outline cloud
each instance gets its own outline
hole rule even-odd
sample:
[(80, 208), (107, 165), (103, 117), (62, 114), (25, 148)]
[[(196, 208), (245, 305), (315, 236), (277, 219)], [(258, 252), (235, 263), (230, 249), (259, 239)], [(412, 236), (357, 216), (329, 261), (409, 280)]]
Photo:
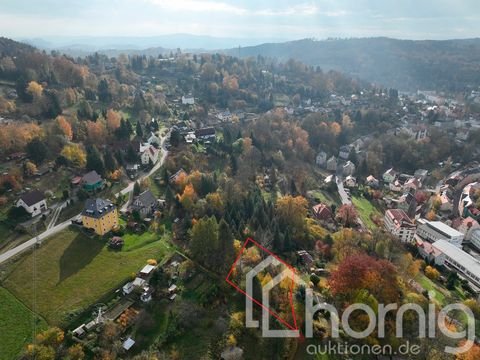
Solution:
[(146, 0), (150, 3), (163, 9), (168, 11), (181, 12), (213, 12), (235, 14), (239, 15), (247, 13), (247, 9), (233, 5), (223, 2), (195, 0)]
[(309, 15), (313, 15), (318, 14), (319, 10), (317, 6), (313, 4), (302, 4), (282, 9), (264, 9), (256, 11), (252, 14), (263, 16), (281, 16), (298, 15), (302, 16)]

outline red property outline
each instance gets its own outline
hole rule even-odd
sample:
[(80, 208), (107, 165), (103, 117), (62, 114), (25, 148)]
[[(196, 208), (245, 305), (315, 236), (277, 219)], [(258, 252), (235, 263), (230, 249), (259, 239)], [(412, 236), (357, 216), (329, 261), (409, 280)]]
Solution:
[[(225, 280), (229, 284), (233, 287), (239, 292), (243, 294), (258, 305), (265, 309), (273, 316), (283, 324), (292, 330), (299, 330), (297, 324), (296, 319), (296, 315), (294, 309), (293, 302), (293, 298), (294, 276), (296, 272), (294, 268), (276, 255), (249, 237), (244, 243), (228, 274)], [(292, 275), (290, 288), (289, 295), (289, 300), (294, 324), (293, 326), (287, 322), (272, 310), (261, 303), (248, 294), (229, 279), (229, 278), (246, 247), (249, 242), (253, 243), (256, 246), (266, 252), (273, 257), (283, 264), (292, 271)]]

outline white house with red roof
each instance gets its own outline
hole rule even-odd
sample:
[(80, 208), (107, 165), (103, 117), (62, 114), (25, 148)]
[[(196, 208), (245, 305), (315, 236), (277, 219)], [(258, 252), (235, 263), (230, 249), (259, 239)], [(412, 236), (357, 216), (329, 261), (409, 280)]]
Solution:
[(154, 164), (158, 163), (160, 150), (158, 149), (154, 146), (150, 144), (141, 144), (140, 147), (140, 151), (139, 149), (141, 161), (143, 165), (148, 165), (150, 162)]
[(413, 243), (416, 230), (416, 226), (413, 222), (403, 210), (399, 209), (390, 209), (385, 212), (384, 225), (386, 230), (403, 242), (408, 243)]

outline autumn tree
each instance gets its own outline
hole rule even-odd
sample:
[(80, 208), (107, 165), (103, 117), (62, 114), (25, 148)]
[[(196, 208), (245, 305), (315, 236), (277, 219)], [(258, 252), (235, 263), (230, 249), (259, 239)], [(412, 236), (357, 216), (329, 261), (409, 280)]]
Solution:
[(358, 214), (354, 206), (350, 204), (343, 204), (338, 210), (336, 216), (337, 219), (343, 226), (348, 227), (352, 227), (356, 226), (358, 217)]
[(279, 198), (276, 203), (275, 211), (280, 223), (285, 227), (283, 228), (288, 228), (295, 234), (299, 234), (303, 233), (305, 225), (305, 220), (307, 213), (307, 201), (304, 197), (300, 196), (294, 196), (288, 195)]
[(72, 143), (70, 144), (65, 145), (61, 152), (62, 157), (63, 156), (71, 163), (75, 166), (81, 168), (85, 167), (87, 159), (85, 150), (83, 148), (80, 144)]
[(192, 209), (193, 205), (197, 198), (197, 195), (194, 188), (192, 184), (187, 184), (184, 189), (182, 195), (179, 196), (179, 200), (182, 205), (185, 209), (190, 210)]
[(42, 97), (43, 89), (42, 85), (38, 84), (36, 81), (32, 81), (28, 83), (27, 90), (26, 90), (28, 94), (29, 94), (33, 97), (34, 101), (38, 101)]
[(29, 142), (36, 138), (40, 137), (42, 134), (42, 129), (37, 124), (31, 123), (12, 123), (6, 125), (0, 126), (0, 151), (6, 152), (13, 151), (23, 151)]
[(35, 175), (37, 171), (37, 167), (33, 162), (29, 161), (26, 161), (24, 165), (24, 171), (26, 175), (31, 176)]
[(107, 134), (106, 127), (103, 121), (99, 120), (95, 121), (97, 122), (89, 121), (86, 122), (87, 136), (89, 141), (94, 144), (99, 145), (104, 144), (105, 142), (106, 136)]
[(71, 125), (66, 119), (64, 116), (58, 116), (56, 119), (56, 124), (57, 128), (61, 134), (65, 136), (68, 140), (72, 140), (73, 136), (72, 126)]
[(116, 131), (120, 126), (121, 122), (121, 118), (120, 114), (116, 111), (112, 109), (108, 109), (106, 116), (106, 126), (109, 132), (112, 133)]
[(430, 279), (433, 280), (438, 280), (438, 279), (440, 276), (440, 274), (438, 270), (431, 266), (427, 266), (424, 271), (426, 276)]
[(397, 276), (397, 272), (393, 264), (386, 260), (378, 260), (365, 254), (357, 254), (355, 255), (346, 257), (339, 265), (337, 269), (331, 273), (329, 284), (332, 294), (347, 302), (352, 301), (359, 290), (366, 290), (375, 297), (378, 302), (386, 304), (395, 303), (399, 300), (400, 292)]

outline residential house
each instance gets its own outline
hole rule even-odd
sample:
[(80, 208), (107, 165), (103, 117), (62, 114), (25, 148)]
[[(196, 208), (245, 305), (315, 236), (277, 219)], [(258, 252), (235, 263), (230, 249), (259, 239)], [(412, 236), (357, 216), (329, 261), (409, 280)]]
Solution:
[(182, 96), (181, 101), (182, 101), (182, 105), (194, 105), (195, 103), (194, 97), (190, 94)]
[(336, 171), (337, 167), (337, 158), (336, 160), (335, 156), (333, 156), (329, 158), (326, 163), (326, 167), (328, 171)]
[(357, 185), (356, 178), (350, 175), (346, 177), (344, 181), (345, 186), (349, 188), (356, 187)]
[(160, 147), (161, 143), (161, 139), (152, 132), (150, 138), (149, 136), (148, 141), (147, 139), (148, 144), (155, 145), (158, 147)]
[(415, 191), (421, 188), (422, 184), (421, 183), (417, 178), (413, 177), (411, 178), (409, 178), (403, 185), (403, 189), (406, 191), (415, 190)]
[(315, 205), (312, 209), (314, 217), (319, 220), (327, 222), (332, 220), (333, 218), (332, 212), (329, 206), (325, 205), (327, 204), (320, 203), (320, 204)]
[(33, 217), (38, 215), (42, 213), (43, 211), (47, 210), (47, 206), (46, 199), (43, 193), (37, 190), (35, 190), (24, 194), (18, 199), (16, 203), (16, 207), (23, 207), (26, 211), (28, 213)]
[(104, 185), (104, 180), (94, 169), (83, 176), (81, 180), (81, 183), (84, 189), (84, 190), (92, 192), (98, 190), (102, 189)]
[(147, 143), (147, 144), (140, 145), (140, 149), (139, 151), (142, 165), (154, 164), (158, 163), (160, 150), (158, 149), (154, 146)]
[(415, 190), (411, 190), (405, 193), (396, 201), (397, 207), (406, 212), (409, 217), (412, 218), (417, 218), (419, 215), (421, 211), (422, 206), (418, 204), (415, 195)]
[(205, 141), (210, 141), (215, 139), (216, 133), (215, 129), (212, 127), (209, 127), (205, 128), (198, 129), (195, 131), (195, 135), (197, 139)]
[(399, 209), (390, 209), (385, 212), (384, 223), (385, 229), (400, 240), (405, 243), (412, 243), (414, 240), (414, 238), (416, 227), (412, 220), (408, 216), (403, 210)]
[(346, 145), (342, 146), (341, 145), (339, 152), (339, 158), (344, 159), (342, 160), (347, 160), (349, 158), (351, 149), (350, 146)]
[(334, 177), (336, 176), (332, 174), (332, 175), (327, 176), (324, 180), (325, 183), (328, 184), (334, 182), (336, 177)]
[(419, 169), (414, 172), (414, 177), (418, 179), (423, 183), (426, 179), (428, 175), (428, 170), (423, 169)]
[(439, 210), (443, 212), (449, 212), (453, 210), (453, 202), (448, 196), (446, 191), (443, 191), (439, 197), (440, 201), (440, 205)]
[(402, 182), (398, 179), (393, 180), (395, 181), (389, 183), (388, 186), (389, 189), (393, 192), (402, 192), (403, 190), (403, 186)]
[(327, 156), (326, 152), (322, 151), (321, 151), (317, 154), (316, 159), (316, 165), (321, 166), (319, 167), (324, 167), (326, 164), (327, 160)]
[(379, 184), (379, 182), (374, 176), (370, 175), (366, 178), (366, 185), (371, 187), (374, 188), (378, 188)]
[(418, 237), (415, 238), (415, 243), (419, 254), (422, 258), (431, 263), (435, 263), (435, 259), (441, 255), (441, 252), (437, 249), (432, 246), (433, 244), (423, 240)]
[(463, 218), (458, 218), (452, 222), (452, 227), (465, 235), (465, 240), (467, 241), (471, 241), (472, 235), (472, 234), (476, 229), (480, 229), (480, 225), (477, 220), (471, 217), (469, 217), (462, 219)]
[(87, 199), (82, 213), (82, 221), (84, 228), (93, 229), (95, 233), (102, 236), (110, 231), (115, 227), (118, 226), (118, 214), (116, 206), (111, 201), (98, 198), (94, 199)]
[(390, 183), (394, 182), (397, 176), (397, 174), (393, 168), (391, 168), (389, 169), (383, 173), (382, 177), (384, 182), (389, 184)]
[(127, 164), (125, 168), (127, 174), (130, 179), (134, 179), (138, 176), (139, 166), (138, 164)]
[(342, 171), (344, 176), (352, 176), (355, 171), (355, 166), (351, 161), (347, 161), (343, 166)]
[(176, 183), (178, 179), (182, 176), (186, 176), (188, 175), (186, 171), (182, 168), (180, 168), (177, 172), (169, 177), (169, 182), (172, 183)]
[(142, 219), (150, 216), (154, 211), (157, 207), (158, 203), (156, 198), (150, 190), (146, 190), (137, 196), (132, 203), (131, 210), (138, 212)]
[(195, 132), (191, 131), (193, 132), (188, 132), (185, 136), (184, 138), (186, 143), (190, 144), (194, 142), (196, 139), (196, 137)]

